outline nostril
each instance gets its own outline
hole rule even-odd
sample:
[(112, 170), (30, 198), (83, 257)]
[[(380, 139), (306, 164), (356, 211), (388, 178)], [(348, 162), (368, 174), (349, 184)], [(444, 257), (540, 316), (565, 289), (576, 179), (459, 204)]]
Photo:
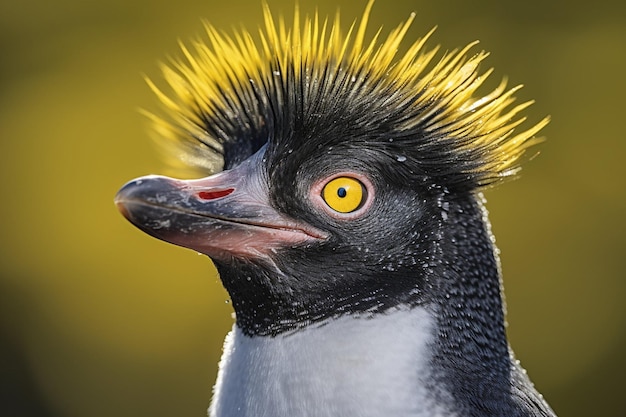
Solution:
[(234, 188), (228, 188), (228, 189), (212, 191), (201, 191), (197, 193), (198, 198), (205, 200), (212, 200), (222, 198), (230, 194), (234, 191)]

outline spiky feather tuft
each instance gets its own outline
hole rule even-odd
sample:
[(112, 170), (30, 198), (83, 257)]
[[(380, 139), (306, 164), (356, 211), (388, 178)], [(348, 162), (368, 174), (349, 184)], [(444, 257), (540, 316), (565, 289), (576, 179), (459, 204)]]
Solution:
[(185, 60), (174, 60), (171, 66), (163, 65), (163, 72), (172, 92), (166, 93), (148, 81), (166, 109), (166, 118), (149, 114), (160, 137), (165, 137), (169, 155), (177, 155), (182, 164), (211, 173), (232, 167), (255, 152), (266, 142), (290, 140), (290, 150), (310, 139), (315, 133), (301, 134), (298, 140), (293, 134), (303, 127), (345, 123), (370, 136), (369, 145), (395, 142), (383, 150), (409, 159), (413, 166), (441, 185), (474, 188), (486, 186), (518, 171), (520, 158), (528, 148), (541, 140), (534, 135), (548, 123), (548, 117), (520, 132), (514, 131), (525, 119), (516, 116), (532, 102), (514, 105), (514, 94), (520, 86), (507, 90), (505, 79), (489, 94), (480, 97), (475, 94), (492, 70), (479, 73), (479, 65), (487, 55), (484, 51), (469, 55), (473, 43), (460, 50), (451, 51), (435, 62), (438, 47), (428, 51), (423, 47), (432, 32), (412, 43), (401, 57), (397, 52), (414, 18), (414, 13), (381, 41), (381, 29), (369, 40), (365, 36), (373, 0), (367, 5), (359, 24), (353, 23), (346, 33), (342, 32), (338, 13), (332, 22), (320, 19), (317, 13), (302, 22), (296, 6), (293, 29), (287, 28), (283, 18), (273, 19), (268, 6), (264, 5), (265, 28), (261, 29), (257, 41), (245, 29), (228, 36), (207, 23), (208, 42), (196, 41), (191, 48), (181, 44)]

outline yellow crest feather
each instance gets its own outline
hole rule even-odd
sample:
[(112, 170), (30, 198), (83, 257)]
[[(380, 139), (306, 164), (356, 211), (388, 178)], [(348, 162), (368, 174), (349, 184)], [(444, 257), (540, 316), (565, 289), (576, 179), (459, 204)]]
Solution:
[[(172, 91), (167, 95), (148, 80), (169, 116), (164, 118), (150, 114), (158, 135), (167, 139), (168, 153), (176, 155), (185, 165), (200, 168), (209, 173), (220, 171), (227, 165), (226, 148), (230, 142), (246, 140), (241, 135), (266, 129), (270, 122), (262, 119), (269, 114), (276, 116), (281, 110), (275, 107), (303, 105), (312, 113), (323, 95), (348, 97), (359, 103), (369, 101), (373, 95), (377, 101), (397, 110), (393, 117), (395, 131), (405, 138), (418, 129), (431, 142), (415, 145), (419, 152), (440, 155), (442, 164), (456, 165), (459, 177), (468, 176), (476, 187), (487, 185), (516, 172), (521, 157), (528, 148), (541, 140), (533, 136), (549, 122), (548, 117), (524, 131), (514, 131), (525, 119), (515, 117), (532, 102), (512, 106), (517, 87), (507, 90), (505, 79), (494, 91), (481, 97), (475, 93), (492, 71), (479, 72), (479, 64), (489, 55), (484, 52), (468, 55), (477, 42), (446, 54), (433, 65), (438, 49), (425, 50), (425, 43), (434, 30), (412, 43), (401, 57), (397, 52), (414, 18), (414, 13), (381, 41), (381, 29), (368, 41), (365, 33), (373, 4), (372, 0), (367, 5), (359, 24), (353, 23), (344, 35), (338, 13), (331, 24), (316, 13), (301, 23), (299, 8), (295, 7), (293, 28), (288, 28), (283, 18), (274, 19), (267, 5), (263, 5), (264, 25), (256, 41), (245, 29), (228, 36), (206, 23), (207, 42), (194, 42), (191, 49), (181, 44), (184, 59), (163, 67), (164, 76)], [(411, 146), (411, 141), (406, 139), (403, 146)], [(291, 98), (300, 93), (303, 97)]]

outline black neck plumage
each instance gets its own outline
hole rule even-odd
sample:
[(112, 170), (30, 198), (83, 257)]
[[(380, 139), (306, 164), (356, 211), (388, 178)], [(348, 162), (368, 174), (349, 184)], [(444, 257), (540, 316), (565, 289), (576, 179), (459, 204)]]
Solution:
[[(439, 370), (432, 383), (446, 386), (445, 392), (457, 400), (459, 415), (518, 415), (515, 410), (518, 406), (511, 402), (511, 373), (513, 369), (506, 335), (499, 261), (495, 251), (486, 212), (481, 202), (476, 200), (452, 205), (449, 214), (452, 227), (444, 229), (444, 237), (441, 249), (443, 258), (448, 260), (447, 265), (439, 274), (438, 296), (435, 301), (437, 328), (436, 341), (433, 356), (433, 368)], [(468, 399), (481, 398), (480, 404), (472, 404)]]

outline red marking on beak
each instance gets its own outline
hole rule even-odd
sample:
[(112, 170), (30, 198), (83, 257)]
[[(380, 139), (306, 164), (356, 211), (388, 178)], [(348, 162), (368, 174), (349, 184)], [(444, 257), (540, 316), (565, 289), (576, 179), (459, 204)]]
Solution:
[(197, 193), (198, 198), (205, 200), (212, 200), (222, 198), (230, 194), (234, 191), (234, 188), (228, 188), (228, 189), (213, 191), (201, 191)]

